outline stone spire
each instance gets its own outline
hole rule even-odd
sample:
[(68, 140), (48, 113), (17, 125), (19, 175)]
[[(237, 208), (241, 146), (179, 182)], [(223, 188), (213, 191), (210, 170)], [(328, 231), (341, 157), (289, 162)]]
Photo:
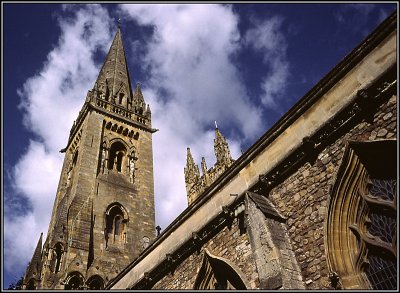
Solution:
[(216, 130), (214, 142), (214, 149), (217, 161), (216, 165), (222, 165), (229, 166), (232, 164), (233, 160), (231, 156), (228, 144), (225, 138), (221, 133), (217, 126), (216, 125)]
[(43, 233), (41, 233), (40, 237), (30, 263), (29, 263), (25, 276), (24, 281), (28, 283), (31, 278), (34, 278), (38, 280), (40, 279), (40, 273), (42, 254), (42, 241)]
[(134, 95), (133, 96), (133, 104), (132, 106), (142, 110), (142, 113), (145, 109), (146, 111), (146, 106), (143, 95), (141, 90), (141, 86), (140, 83), (137, 83), (137, 84)]
[(132, 102), (132, 97), (133, 97), (129, 73), (126, 60), (121, 34), (119, 26), (105, 61), (102, 67), (94, 87), (97, 92), (98, 96), (108, 101), (115, 103), (124, 107), (129, 108)]
[(198, 167), (194, 162), (194, 160), (190, 151), (190, 149), (188, 146), (187, 151), (187, 159), (186, 166), (184, 169), (186, 188), (187, 192), (189, 192), (190, 188), (199, 180), (200, 176), (199, 168)]

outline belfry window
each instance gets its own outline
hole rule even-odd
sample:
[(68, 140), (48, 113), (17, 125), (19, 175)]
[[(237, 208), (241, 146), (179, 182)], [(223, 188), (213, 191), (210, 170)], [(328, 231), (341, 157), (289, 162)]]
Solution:
[(126, 149), (124, 145), (120, 142), (116, 142), (110, 147), (108, 165), (108, 169), (112, 170), (116, 170), (118, 172), (123, 172), (123, 168), (126, 155)]

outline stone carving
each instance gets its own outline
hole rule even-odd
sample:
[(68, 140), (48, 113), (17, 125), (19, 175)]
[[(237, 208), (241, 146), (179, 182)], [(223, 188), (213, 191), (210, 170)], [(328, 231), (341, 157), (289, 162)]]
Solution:
[(129, 174), (130, 180), (133, 184), (135, 177), (135, 162), (137, 159), (133, 154), (130, 158), (129, 163)]
[(190, 152), (190, 148), (187, 148), (187, 160), (186, 167), (184, 168), (186, 188), (188, 200), (189, 205), (210, 185), (230, 166), (231, 166), (234, 161), (231, 156), (228, 144), (225, 138), (221, 133), (217, 127), (214, 142), (214, 147), (215, 153), (217, 160), (216, 164), (208, 171), (206, 163), (204, 156), (202, 159), (201, 166), (203, 175), (200, 178), (199, 168), (194, 162), (193, 158)]

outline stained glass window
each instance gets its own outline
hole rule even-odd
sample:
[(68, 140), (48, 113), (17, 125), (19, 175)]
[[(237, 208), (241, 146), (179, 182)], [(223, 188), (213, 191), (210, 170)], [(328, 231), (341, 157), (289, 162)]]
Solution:
[(397, 229), (395, 203), (397, 201), (396, 184), (396, 180), (391, 180), (371, 179), (368, 190), (368, 197), (377, 200), (369, 202), (369, 209), (367, 227), (367, 232), (376, 237), (375, 243), (370, 243), (367, 255), (368, 263), (365, 270), (365, 273), (373, 289), (383, 290), (386, 289), (396, 289), (397, 283), (397, 276), (396, 257), (384, 247), (391, 247), (395, 250), (396, 229)]

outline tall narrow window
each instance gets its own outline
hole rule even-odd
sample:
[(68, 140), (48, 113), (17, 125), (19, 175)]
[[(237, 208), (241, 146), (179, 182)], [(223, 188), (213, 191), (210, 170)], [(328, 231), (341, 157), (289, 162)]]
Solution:
[(119, 239), (120, 237), (120, 232), (121, 234), (120, 227), (122, 221), (122, 217), (119, 215), (117, 215), (114, 219), (114, 241)]
[(125, 243), (126, 235), (126, 226), (127, 218), (124, 212), (123, 208), (119, 203), (115, 203), (108, 208), (106, 212), (106, 229), (105, 233), (106, 241), (106, 246), (113, 243), (118, 244)]
[(55, 263), (53, 271), (54, 273), (58, 273), (60, 271), (60, 267), (62, 258), (63, 249), (61, 243), (57, 243), (54, 248)]
[(112, 170), (116, 170), (118, 172), (122, 172), (123, 170), (124, 159), (127, 152), (125, 147), (120, 141), (113, 143), (110, 148), (109, 155), (108, 165), (108, 169)]

